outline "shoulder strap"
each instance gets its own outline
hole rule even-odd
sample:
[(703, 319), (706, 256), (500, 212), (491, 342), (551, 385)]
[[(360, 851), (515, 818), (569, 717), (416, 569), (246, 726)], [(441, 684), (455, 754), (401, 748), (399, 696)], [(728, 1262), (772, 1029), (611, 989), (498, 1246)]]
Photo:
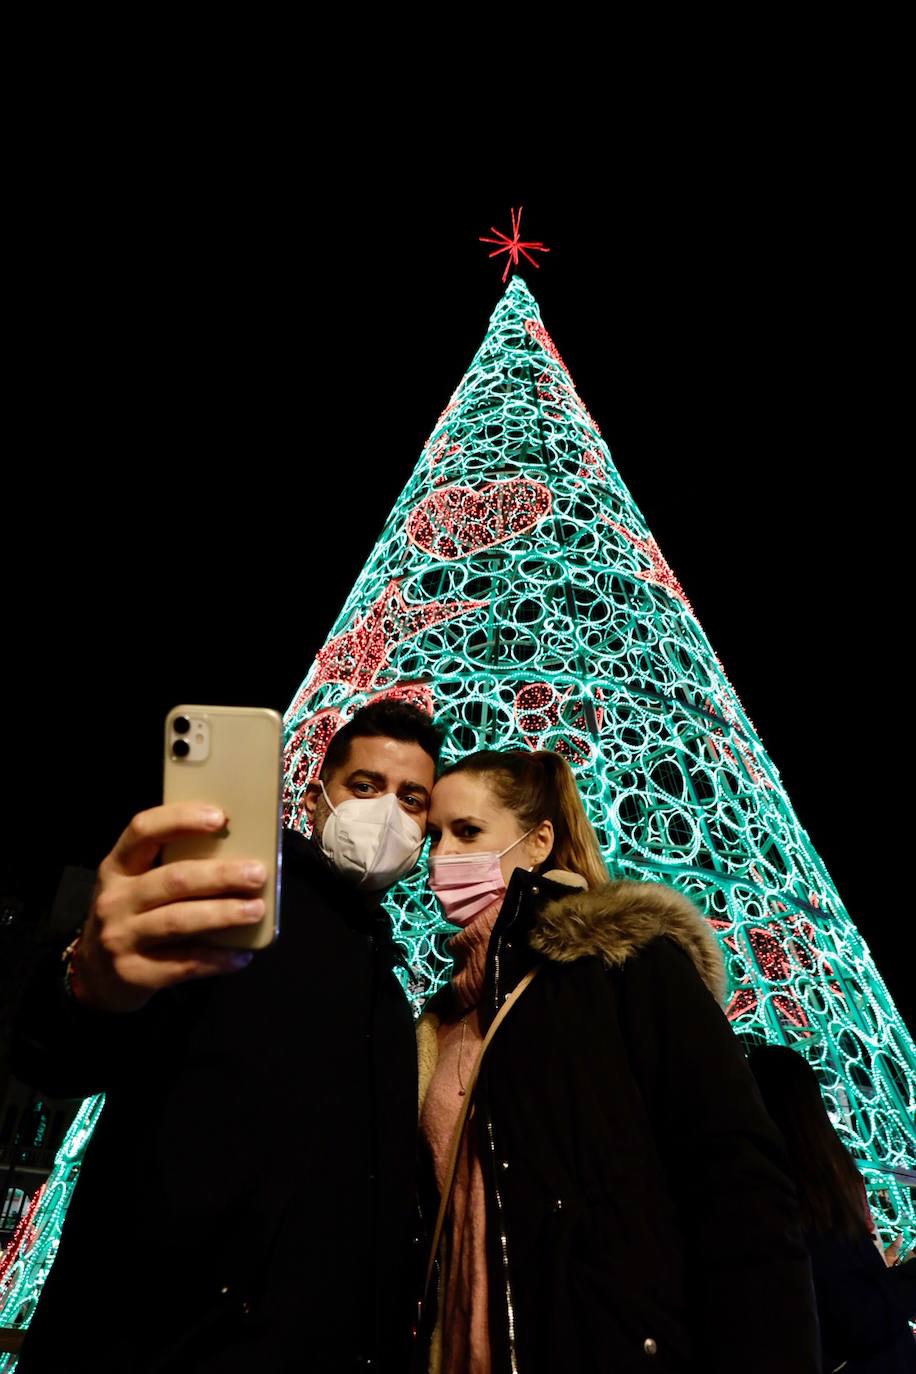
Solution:
[(483, 1057), (498, 1027), (537, 974), (540, 964), (536, 966), (527, 973), (507, 996), (493, 1020), (483, 1040), (466, 1086), (464, 1099), (454, 1128), (448, 1163), (442, 1187), (440, 1203), (432, 1240), (423, 1291), (423, 1301), (425, 1301), (451, 1196), (459, 1151)]

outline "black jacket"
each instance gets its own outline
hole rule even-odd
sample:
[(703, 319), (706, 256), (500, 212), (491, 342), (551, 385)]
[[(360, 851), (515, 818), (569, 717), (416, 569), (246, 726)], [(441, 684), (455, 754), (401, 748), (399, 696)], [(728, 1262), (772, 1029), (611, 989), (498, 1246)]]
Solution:
[(105, 1090), (106, 1102), (85, 1159), (61, 1243), (20, 1359), (21, 1374), (181, 1371), (302, 1371), (402, 1370), (410, 1326), (416, 1121), (416, 1058), (411, 1011), (392, 970), (395, 954), (386, 914), (370, 908), (302, 836), (285, 834), (281, 935), (241, 973), (186, 984), (155, 996), (141, 1012), (118, 1016), (91, 1013), (63, 994), (57, 964), (41, 971), (21, 1008), (14, 1050), (14, 1072), (50, 1095), (77, 1097)]
[(869, 1236), (853, 1239), (839, 1235), (810, 1233), (806, 1236), (811, 1256), (820, 1323), (825, 1374), (842, 1367), (844, 1374), (916, 1374), (916, 1342), (908, 1323), (916, 1320), (916, 1259), (889, 1269)]
[[(524, 972), (538, 961), (540, 972), (498, 1030), (484, 1061), (473, 1122), (487, 1186), (490, 1337), (497, 1374), (626, 1374), (639, 1370), (660, 1374), (813, 1374), (821, 1368), (811, 1275), (781, 1144), (720, 1005), (724, 976), (714, 937), (696, 909), (680, 893), (653, 883), (619, 882), (585, 893), (516, 869), (489, 944), (481, 1016), (483, 1030)], [(421, 1092), (435, 1068), (437, 1024), (456, 1015), (448, 989), (437, 995), (419, 1026)]]

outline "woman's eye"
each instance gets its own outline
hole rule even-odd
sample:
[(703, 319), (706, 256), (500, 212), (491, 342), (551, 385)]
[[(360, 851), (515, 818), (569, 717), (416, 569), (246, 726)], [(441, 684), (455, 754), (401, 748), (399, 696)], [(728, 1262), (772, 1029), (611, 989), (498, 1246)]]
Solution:
[(480, 834), (480, 828), (472, 826), (467, 826), (463, 828), (462, 838), (473, 838)]

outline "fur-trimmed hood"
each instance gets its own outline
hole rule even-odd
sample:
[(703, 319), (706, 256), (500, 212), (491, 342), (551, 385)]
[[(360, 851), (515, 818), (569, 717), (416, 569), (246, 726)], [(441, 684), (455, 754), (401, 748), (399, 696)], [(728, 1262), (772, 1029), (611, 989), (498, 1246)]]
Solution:
[[(566, 963), (585, 957), (601, 957), (608, 967), (617, 968), (652, 940), (664, 935), (678, 943), (691, 959), (704, 982), (721, 1005), (727, 988), (724, 964), (714, 934), (696, 907), (683, 894), (662, 884), (619, 879), (594, 890), (577, 890), (550, 902), (539, 911), (528, 942), (534, 950), (553, 962)], [(562, 882), (567, 875), (552, 872), (545, 877)]]
[[(703, 981), (720, 1005), (725, 1001), (726, 978), (723, 960), (714, 934), (697, 908), (683, 894), (662, 884), (629, 880), (615, 880), (598, 889), (586, 890), (581, 876), (557, 869), (543, 875), (547, 881), (570, 888), (569, 893), (549, 901), (537, 914), (528, 942), (533, 950), (555, 963), (570, 963), (583, 957), (600, 957), (609, 968), (618, 968), (652, 940), (663, 935), (675, 941), (689, 956)], [(444, 1006), (449, 1004), (450, 990), (447, 984), (432, 1000), (417, 1024), (419, 1082), (421, 1107), (438, 1061), (437, 1032)]]

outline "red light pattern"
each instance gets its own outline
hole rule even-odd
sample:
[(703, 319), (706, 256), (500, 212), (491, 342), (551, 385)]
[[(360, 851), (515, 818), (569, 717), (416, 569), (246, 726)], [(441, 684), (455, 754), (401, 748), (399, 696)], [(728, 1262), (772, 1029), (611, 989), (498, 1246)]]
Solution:
[(591, 480), (597, 480), (602, 483), (606, 483), (606, 474), (603, 460), (599, 452), (593, 449), (585, 449), (581, 455), (581, 465), (577, 473), (577, 478)]
[(537, 378), (537, 395), (542, 402), (560, 407), (559, 411), (545, 413), (548, 418), (560, 421), (564, 420), (564, 412), (583, 415), (596, 434), (601, 435), (601, 430), (575, 390), (570, 372), (549, 334), (539, 320), (528, 318), (525, 322), (526, 331), (562, 368), (568, 379), (568, 383), (552, 375), (548, 368)]
[[(758, 769), (749, 750), (740, 738), (734, 711), (717, 695), (715, 703), (707, 697), (705, 704), (709, 714), (718, 719), (724, 718), (728, 725), (733, 729), (737, 746), (746, 770), (753, 783), (758, 786), (772, 787), (772, 783)], [(727, 758), (734, 768), (738, 771), (738, 763), (734, 753), (725, 739), (724, 732), (720, 725), (706, 737), (707, 743), (714, 757), (718, 759), (720, 749), (723, 756)]]
[(429, 494), (409, 514), (405, 527), (408, 538), (427, 553), (446, 560), (453, 560), (493, 546), (531, 530), (551, 510), (551, 496), (547, 487), (533, 479), (519, 477), (506, 481), (489, 483), (478, 489), (460, 486), (449, 486)]
[(620, 533), (640, 552), (650, 560), (650, 569), (634, 574), (639, 578), (651, 584), (661, 586), (680, 600), (685, 607), (694, 615), (693, 609), (677, 578), (668, 564), (655, 540), (651, 536), (644, 539), (634, 534), (625, 527), (606, 516), (601, 516), (605, 523)]
[(433, 718), (435, 710), (434, 694), (428, 684), (415, 682), (409, 683), (399, 683), (373, 696), (368, 704), (385, 699), (399, 700), (415, 706)]
[(301, 751), (290, 779), (293, 786), (299, 789), (316, 778), (322, 760), (332, 737), (343, 723), (345, 718), (337, 708), (328, 708), (318, 712), (299, 727), (286, 746), (286, 758), (295, 758)]
[[(561, 693), (549, 682), (528, 683), (517, 692), (514, 705), (515, 718), (529, 748), (533, 749), (548, 747), (565, 757), (571, 765), (584, 765), (590, 761), (589, 726), (583, 701), (575, 695), (575, 689), (571, 686)], [(596, 723), (600, 729), (604, 709), (596, 705), (595, 712)], [(557, 739), (555, 732), (564, 727), (569, 732), (563, 737)], [(551, 736), (549, 742), (541, 743), (547, 733)], [(600, 689), (595, 695), (600, 698)]]
[(33, 1196), (26, 1212), (20, 1219), (8, 1246), (0, 1260), (0, 1285), (16, 1261), (24, 1258), (35, 1243), (36, 1230), (33, 1224), (44, 1190), (43, 1183)]
[(391, 580), (383, 593), (362, 616), (357, 616), (351, 628), (332, 638), (317, 655), (313, 671), (291, 707), (290, 714), (296, 713), (326, 682), (343, 682), (352, 690), (369, 690), (393, 649), (408, 639), (434, 626), (487, 605), (487, 601), (431, 602), (412, 604), (406, 603), (400, 589), (400, 578)]
[(525, 320), (525, 328), (528, 334), (537, 341), (540, 345), (563, 369), (572, 382), (571, 374), (549, 333), (540, 321), (536, 319), (530, 318)]

